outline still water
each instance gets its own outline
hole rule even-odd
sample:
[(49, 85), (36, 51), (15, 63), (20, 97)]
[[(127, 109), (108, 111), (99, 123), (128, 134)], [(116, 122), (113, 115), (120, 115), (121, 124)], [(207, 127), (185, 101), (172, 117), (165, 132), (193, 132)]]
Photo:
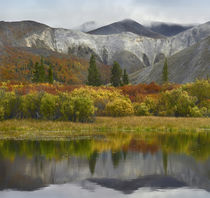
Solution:
[(91, 198), (98, 197), (102, 198), (113, 197), (135, 197), (148, 198), (152, 197), (189, 198), (210, 198), (210, 134), (206, 133), (194, 134), (151, 134), (149, 133), (137, 135), (123, 134), (113, 134), (106, 137), (99, 136), (94, 138), (70, 141), (0, 141), (0, 198), (43, 198), (48, 197), (53, 198), (57, 197), (62, 198)]

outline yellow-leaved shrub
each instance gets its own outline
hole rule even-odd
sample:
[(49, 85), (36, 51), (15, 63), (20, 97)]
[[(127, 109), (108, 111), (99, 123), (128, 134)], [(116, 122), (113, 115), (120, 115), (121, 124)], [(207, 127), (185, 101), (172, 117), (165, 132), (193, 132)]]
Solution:
[(117, 99), (123, 99), (127, 100), (127, 97), (126, 97), (122, 94), (120, 90), (116, 89), (107, 89), (101, 88), (95, 89), (92, 87), (81, 87), (83, 88), (76, 89), (72, 92), (71, 93), (72, 96), (87, 96), (91, 98), (93, 100), (96, 110), (95, 114), (98, 116), (108, 115), (107, 114), (106, 109), (106, 105), (110, 102), (111, 102)]
[(131, 99), (123, 99), (119, 98), (117, 99), (116, 99), (107, 103), (106, 108), (106, 115), (109, 116), (117, 117), (126, 116), (130, 116), (134, 114), (134, 111), (133, 106), (130, 100)]

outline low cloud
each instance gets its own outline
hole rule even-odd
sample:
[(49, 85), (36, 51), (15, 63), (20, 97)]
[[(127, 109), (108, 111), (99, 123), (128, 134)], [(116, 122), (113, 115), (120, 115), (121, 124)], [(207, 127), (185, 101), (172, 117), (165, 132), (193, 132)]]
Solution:
[(149, 21), (162, 21), (188, 24), (193, 23), (203, 23), (210, 20), (210, 11), (209, 13), (210, 4), (210, 0), (178, 0), (174, 1), (162, 0), (102, 0), (76, 0), (78, 1), (70, 0), (6, 0), (8, 1), (0, 0), (1, 5), (0, 20), (10, 21), (25, 20), (35, 20), (49, 25), (55, 27), (59, 27), (70, 28), (75, 27), (87, 21), (96, 21), (102, 24), (106, 24), (127, 18), (133, 19), (141, 23), (145, 23)]

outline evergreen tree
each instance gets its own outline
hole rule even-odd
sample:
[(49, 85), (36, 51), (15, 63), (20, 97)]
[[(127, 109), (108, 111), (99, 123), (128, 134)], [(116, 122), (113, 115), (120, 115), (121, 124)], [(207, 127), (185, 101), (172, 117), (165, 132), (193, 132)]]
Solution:
[(124, 69), (123, 76), (123, 85), (128, 85), (129, 84), (129, 80), (128, 75), (126, 69)]
[(30, 59), (29, 58), (29, 63), (27, 64), (28, 68), (33, 68), (34, 65), (32, 60)]
[(52, 65), (50, 65), (48, 71), (48, 82), (51, 84), (53, 84), (53, 74)]
[(168, 81), (168, 67), (167, 58), (165, 58), (164, 67), (163, 68), (162, 75), (162, 79), (163, 83), (169, 82)]
[(46, 78), (45, 74), (44, 63), (43, 59), (41, 56), (40, 65), (37, 61), (35, 64), (33, 73), (32, 82), (37, 82), (35, 83), (42, 82), (40, 83), (45, 82)]
[(111, 73), (111, 82), (114, 87), (120, 86), (121, 84), (122, 71), (120, 65), (115, 61), (112, 68)]
[(40, 83), (45, 82), (45, 75), (44, 62), (43, 58), (42, 56), (40, 62), (39, 75), (39, 82), (42, 82)]
[(39, 68), (40, 70), (39, 64), (40, 63), (36, 62), (34, 68), (32, 82), (36, 83), (39, 82)]
[(89, 63), (88, 74), (88, 83), (86, 84), (90, 85), (95, 86), (100, 86), (101, 84), (100, 75), (97, 68), (96, 63), (95, 57), (92, 53)]

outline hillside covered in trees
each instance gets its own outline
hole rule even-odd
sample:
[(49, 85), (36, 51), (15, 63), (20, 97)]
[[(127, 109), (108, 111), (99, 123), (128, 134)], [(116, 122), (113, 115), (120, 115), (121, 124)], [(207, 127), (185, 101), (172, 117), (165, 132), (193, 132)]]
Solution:
[[(34, 51), (28, 48), (5, 47), (3, 52), (1, 50), (0, 57), (0, 81), (6, 81), (11, 80), (9, 81), (26, 82), (33, 82), (33, 73), (35, 69), (36, 65), (41, 63), (41, 58), (43, 59), (44, 73), (45, 76), (48, 76), (48, 70), (51, 65), (53, 72), (53, 78), (55, 81), (67, 84), (85, 84), (87, 81), (88, 70), (89, 64), (88, 60), (83, 59), (75, 57), (57, 53), (42, 49), (42, 50), (38, 49)], [(109, 82), (110, 74), (110, 67), (97, 62), (97, 66), (101, 75), (101, 79), (104, 84)], [(48, 82), (47, 77), (42, 81)], [(46, 56), (41, 56), (44, 54)]]

